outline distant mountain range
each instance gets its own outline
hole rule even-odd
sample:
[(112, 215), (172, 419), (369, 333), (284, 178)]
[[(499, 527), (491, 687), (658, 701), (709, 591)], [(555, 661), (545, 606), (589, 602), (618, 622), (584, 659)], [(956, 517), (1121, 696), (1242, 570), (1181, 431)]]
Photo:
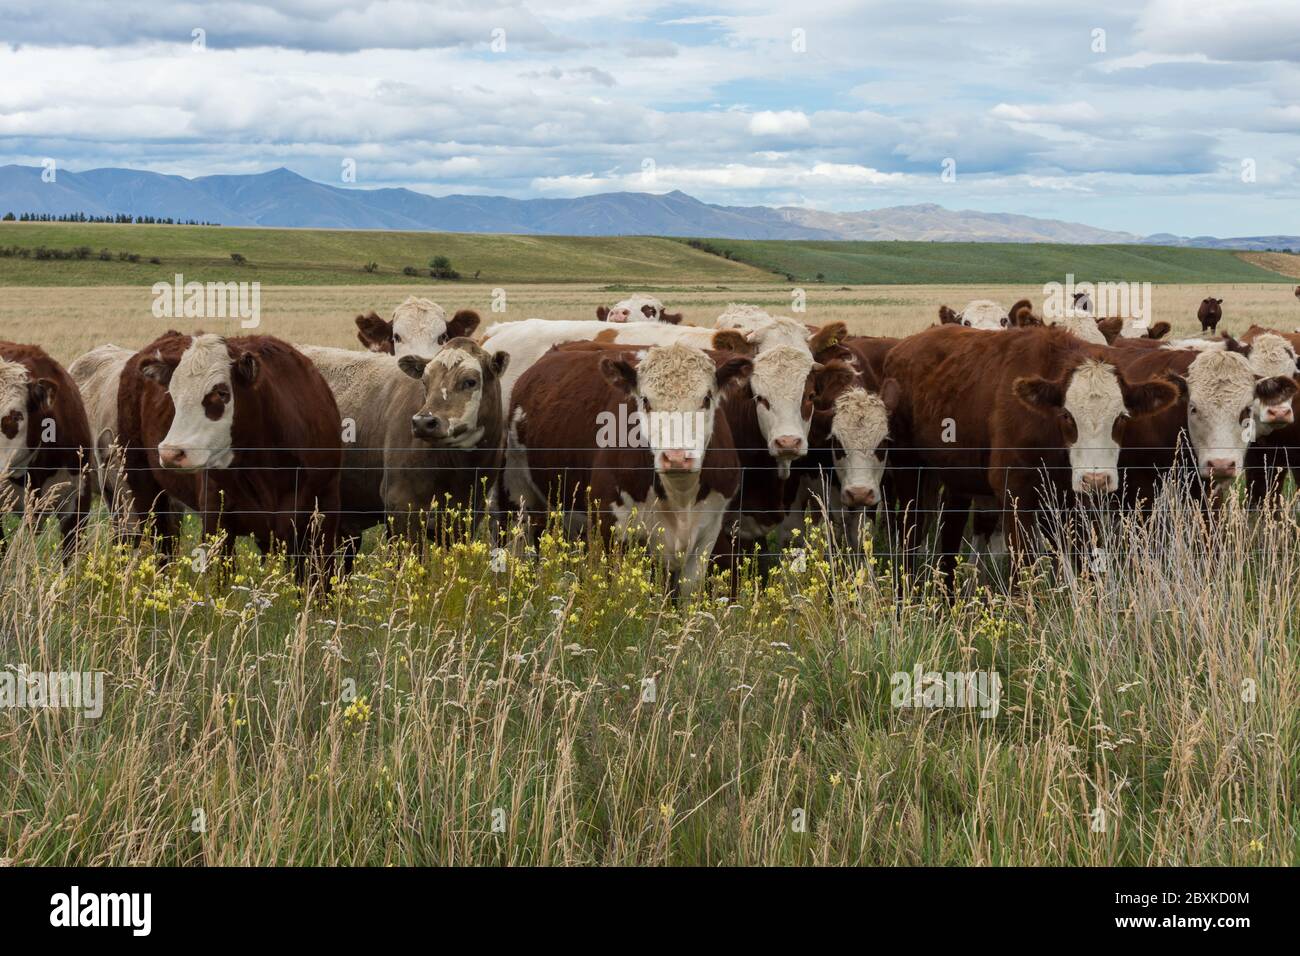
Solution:
[(434, 197), (402, 188), (345, 188), (311, 181), (283, 167), (262, 174), (205, 176), (193, 179), (130, 169), (104, 168), (78, 173), (58, 170), (55, 182), (43, 182), (40, 167), (0, 166), (0, 212), (144, 216), (216, 222), (228, 226), (361, 229), (590, 236), (643, 235), (745, 239), (965, 241), (1003, 242), (1132, 243), (1241, 249), (1300, 248), (1299, 236), (1269, 236), (1226, 239), (1204, 236), (1188, 238), (1165, 234), (1144, 237), (1074, 223), (1019, 215), (949, 210), (936, 204), (920, 204), (838, 214), (795, 207), (731, 207), (704, 203), (677, 190), (663, 195), (623, 192), (574, 198), (521, 200), (503, 197), (457, 195)]

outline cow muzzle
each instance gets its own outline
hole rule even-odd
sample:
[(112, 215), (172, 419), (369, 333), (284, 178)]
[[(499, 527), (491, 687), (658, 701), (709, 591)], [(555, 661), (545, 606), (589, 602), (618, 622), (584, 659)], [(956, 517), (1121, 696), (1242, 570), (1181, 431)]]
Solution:
[(412, 433), (415, 438), (430, 441), (444, 440), (450, 437), (449, 424), (447, 420), (439, 416), (428, 413), (418, 413), (411, 418)]
[(803, 437), (796, 435), (784, 435), (773, 438), (771, 445), (771, 453), (779, 460), (791, 460), (803, 456), (805, 452), (805, 443)]
[(1115, 491), (1117, 486), (1116, 476), (1109, 472), (1101, 471), (1083, 472), (1079, 479), (1079, 490), (1084, 493), (1091, 494), (1103, 494)]
[(1262, 423), (1279, 425), (1290, 424), (1294, 422), (1294, 413), (1290, 402), (1285, 404), (1265, 406), (1262, 413)]
[(674, 449), (662, 451), (659, 456), (659, 470), (665, 472), (688, 472), (694, 470), (696, 459), (692, 453), (686, 450)]
[(630, 313), (628, 309), (624, 308), (618, 309), (611, 309), (606, 316), (606, 321), (612, 323), (626, 323), (630, 321)]
[(162, 468), (176, 470), (188, 470), (192, 468), (187, 451), (180, 447), (163, 444), (158, 447), (159, 462)]
[(1228, 481), (1236, 478), (1239, 471), (1239, 466), (1236, 460), (1228, 458), (1220, 458), (1216, 459), (1209, 459), (1202, 468), (1202, 472), (1205, 477), (1215, 481)]
[(878, 496), (876, 490), (863, 486), (851, 486), (842, 489), (840, 495), (841, 501), (844, 506), (850, 508), (865, 508), (874, 507), (878, 501)]

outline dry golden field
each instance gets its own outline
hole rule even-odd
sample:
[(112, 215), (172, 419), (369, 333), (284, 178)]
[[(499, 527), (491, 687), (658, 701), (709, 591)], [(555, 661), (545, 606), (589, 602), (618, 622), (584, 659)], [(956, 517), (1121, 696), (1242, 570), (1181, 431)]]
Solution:
[[(298, 342), (356, 347), (353, 315), (372, 308), (385, 315), (408, 294), (428, 295), (449, 310), (472, 307), (482, 313), (485, 322), (530, 318), (593, 318), (595, 306), (622, 298), (628, 289), (594, 284), (505, 285), (505, 312), (493, 314), (493, 286), (459, 283), (434, 286), (263, 286), (259, 332)], [(243, 334), (235, 320), (156, 319), (151, 312), (152, 295), (147, 285), (73, 288), (11, 287), (0, 298), (0, 338), (39, 343), (65, 363), (87, 349), (106, 342), (139, 347), (170, 327)], [(854, 333), (901, 336), (933, 324), (940, 303), (959, 308), (973, 298), (991, 298), (1008, 306), (1024, 296), (1042, 307), (1043, 287), (1032, 285), (976, 286), (838, 286), (807, 285), (807, 320), (814, 324), (843, 319)], [(1224, 300), (1223, 330), (1241, 334), (1253, 322), (1290, 331), (1300, 325), (1300, 304), (1289, 285), (1268, 284), (1155, 285), (1153, 321), (1171, 321), (1176, 334), (1200, 331), (1194, 315), (1201, 299), (1209, 294)], [(792, 294), (786, 286), (767, 284), (644, 288), (683, 312), (692, 324), (709, 324), (729, 301), (763, 304), (774, 312), (791, 313)]]

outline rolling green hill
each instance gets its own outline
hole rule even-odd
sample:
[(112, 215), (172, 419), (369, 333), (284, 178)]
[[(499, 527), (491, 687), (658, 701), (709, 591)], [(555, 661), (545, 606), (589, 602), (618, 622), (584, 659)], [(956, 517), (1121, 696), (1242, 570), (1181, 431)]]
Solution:
[(708, 245), (741, 261), (791, 277), (800, 282), (822, 281), (846, 284), (987, 284), (1062, 281), (1068, 272), (1081, 281), (1148, 281), (1157, 283), (1230, 282), (1290, 282), (1288, 277), (1243, 260), (1236, 251), (1137, 245), (1080, 245), (995, 243), (721, 240), (704, 240)]
[[(647, 237), (601, 238), (372, 231), (244, 228), (158, 225), (0, 222), (0, 253), (16, 247), (28, 249), (28, 256), (0, 255), (0, 285), (74, 286), (79, 285), (149, 285), (179, 272), (192, 281), (251, 281), (286, 285), (429, 284), (428, 263), (435, 256), (446, 256), (463, 279), (484, 282), (637, 282), (660, 285), (682, 282), (780, 282), (780, 276), (696, 250), (675, 240)], [(81, 259), (36, 259), (37, 247), (67, 252), (83, 246), (89, 257)], [(236, 267), (230, 254), (244, 255), (247, 264)], [(138, 256), (140, 261), (118, 261), (121, 252)], [(402, 274), (407, 265), (420, 271), (414, 278)], [(100, 261), (100, 250), (108, 250), (111, 261)], [(377, 265), (376, 272), (363, 271), (370, 261)]]
[[(1160, 283), (1290, 282), (1290, 278), (1224, 250), (1128, 245), (1066, 245), (1009, 243), (841, 242), (774, 240), (684, 240), (650, 237), (591, 237), (108, 224), (0, 222), (0, 286), (150, 285), (180, 272), (190, 281), (256, 280), (268, 285), (429, 284), (428, 261), (445, 255), (463, 279), (483, 283), (591, 282), (654, 286), (696, 283), (783, 283), (788, 274), (795, 281), (846, 284), (984, 284), (1061, 282), (1069, 272), (1082, 281), (1148, 281)], [(40, 257), (41, 248), (65, 256), (80, 248), (81, 258)], [(230, 257), (237, 253), (247, 261), (237, 266)], [(403, 274), (407, 266), (417, 270), (415, 277)]]

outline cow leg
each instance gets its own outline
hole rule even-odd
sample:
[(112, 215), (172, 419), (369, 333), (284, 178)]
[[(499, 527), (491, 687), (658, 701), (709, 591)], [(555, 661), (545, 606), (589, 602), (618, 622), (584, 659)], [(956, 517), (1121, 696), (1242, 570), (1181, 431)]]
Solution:
[(938, 516), (937, 545), (939, 549), (938, 564), (943, 582), (950, 592), (955, 591), (955, 573), (972, 501), (971, 496), (959, 495), (945, 491)]

